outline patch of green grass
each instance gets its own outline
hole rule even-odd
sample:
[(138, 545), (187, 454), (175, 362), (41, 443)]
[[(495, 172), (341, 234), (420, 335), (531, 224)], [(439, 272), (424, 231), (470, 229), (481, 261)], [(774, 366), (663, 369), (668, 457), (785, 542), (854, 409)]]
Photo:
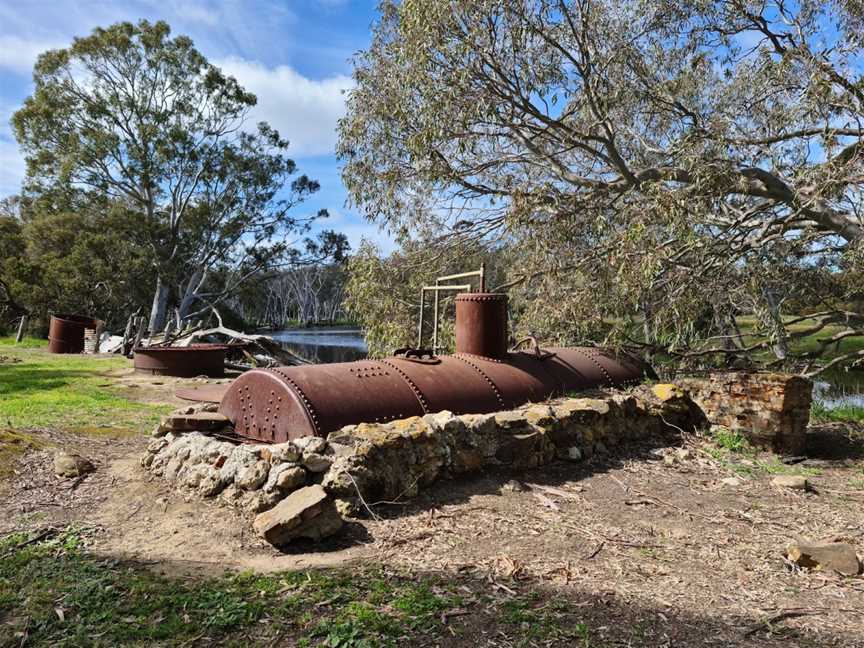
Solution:
[(518, 637), (517, 646), (556, 645), (578, 646), (582, 648), (591, 648), (590, 632), (587, 625), (573, 619), (569, 605), (560, 600), (554, 603), (544, 603), (535, 598), (527, 597), (508, 600), (502, 605), (498, 614), (500, 624), (518, 629)]
[[(132, 401), (110, 385), (116, 372), (129, 366), (129, 360), (119, 356), (110, 358), (81, 355), (50, 354), (39, 348), (18, 348), (9, 337), (0, 341), (0, 354), (20, 358), (21, 362), (0, 364), (0, 425), (15, 429), (27, 429), (47, 427), (81, 431), (96, 430), (101, 434), (124, 437), (129, 429), (142, 430), (158, 421), (171, 407)], [(114, 435), (112, 428), (121, 431)]]
[(739, 453), (748, 453), (752, 452), (752, 448), (746, 438), (738, 431), (734, 431), (727, 428), (718, 426), (712, 429), (712, 436), (715, 443), (722, 448), (730, 452)]
[(14, 349), (36, 349), (47, 348), (48, 340), (37, 338), (26, 337), (19, 343), (15, 343), (15, 336), (0, 336), (0, 347), (10, 347)]
[(781, 474), (808, 476), (816, 476), (823, 473), (820, 469), (782, 463), (779, 458), (773, 455), (766, 457), (758, 452), (741, 432), (718, 426), (711, 429), (711, 445), (704, 449), (713, 458), (730, 470), (738, 474), (753, 477), (766, 474), (774, 475)]
[(864, 407), (860, 407), (852, 405), (842, 405), (838, 407), (830, 408), (826, 407), (825, 404), (819, 401), (814, 401), (811, 407), (811, 421), (819, 423), (830, 422), (859, 422), (864, 423)]
[[(589, 628), (575, 619), (568, 603), (558, 598), (545, 601), (535, 592), (495, 600), (482, 583), (472, 590), (455, 580), (434, 575), (404, 576), (370, 566), (349, 571), (313, 571), (258, 575), (246, 573), (197, 580), (169, 578), (137, 565), (91, 554), (87, 549), (91, 536), (89, 530), (70, 527), (49, 538), (28, 544), (25, 534), (13, 534), (0, 541), (0, 645), (15, 645), (63, 647), (92, 646), (208, 645), (249, 646), (293, 645), (350, 648), (401, 646), (407, 641), (413, 645), (446, 645), (463, 630), (459, 620), (475, 616), (474, 625), (498, 628), (519, 645), (535, 645), (538, 641), (590, 647)], [(458, 610), (455, 622), (442, 620), (442, 615)]]
[[(457, 620), (473, 618), (474, 627), (493, 628), (515, 645), (532, 646), (540, 642), (591, 648), (589, 627), (575, 618), (569, 602), (560, 598), (544, 599), (537, 591), (501, 598), (491, 597), (483, 583), (474, 589), (438, 575), (403, 576), (372, 567), (343, 571), (315, 571), (260, 575), (246, 573), (199, 580), (170, 579), (136, 565), (93, 555), (86, 550), (90, 535), (86, 529), (69, 528), (52, 537), (26, 545), (26, 535), (16, 533), (0, 540), (0, 645), (57, 646), (181, 645), (185, 644), (243, 646), (297, 645), (336, 648), (373, 648), (405, 645), (446, 645), (465, 631)], [(457, 611), (456, 622), (441, 618)]]
[(787, 475), (814, 476), (819, 476), (824, 472), (818, 468), (806, 467), (798, 465), (789, 465), (782, 463), (777, 457), (773, 457), (768, 460), (758, 460), (756, 463), (758, 468), (769, 474), (776, 475), (782, 474)]

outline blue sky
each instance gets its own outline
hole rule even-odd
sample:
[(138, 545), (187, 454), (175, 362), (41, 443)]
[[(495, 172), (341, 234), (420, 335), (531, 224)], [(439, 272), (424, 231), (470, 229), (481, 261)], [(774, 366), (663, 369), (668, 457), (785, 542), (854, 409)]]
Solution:
[(323, 226), (345, 232), (355, 249), (362, 236), (376, 241), (388, 250), (393, 248), (390, 237), (344, 206), (346, 196), (334, 155), (336, 120), (344, 113), (344, 90), (351, 87), (351, 55), (367, 46), (376, 12), (375, 0), (101, 0), (0, 0), (0, 197), (17, 192), (25, 168), (9, 125), (11, 115), (32, 91), (31, 68), (40, 51), (69, 45), (74, 36), (87, 35), (95, 26), (105, 26), (119, 21), (166, 20), (175, 34), (187, 34), (207, 58), (227, 71), (258, 96), (258, 104), (249, 123), (266, 120), (292, 143), (290, 152), (301, 172), (321, 181), (322, 191), (299, 209), (314, 212), (325, 206), (333, 216)]

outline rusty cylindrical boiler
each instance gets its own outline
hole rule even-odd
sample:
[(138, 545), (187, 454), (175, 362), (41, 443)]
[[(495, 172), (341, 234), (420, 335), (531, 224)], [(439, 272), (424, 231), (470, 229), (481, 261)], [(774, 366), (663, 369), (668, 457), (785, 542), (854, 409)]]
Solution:
[(186, 347), (139, 347), (134, 350), (133, 365), (136, 371), (156, 375), (180, 377), (193, 377), (203, 375), (210, 377), (224, 377), (224, 366), (226, 354), (229, 347), (223, 344), (197, 344)]
[(388, 421), (447, 410), (457, 414), (494, 412), (572, 392), (601, 387), (621, 387), (639, 382), (654, 373), (642, 361), (590, 347), (540, 349), (535, 343), (532, 349), (507, 352), (506, 296), (478, 293), (457, 295), (456, 354), (441, 357), (412, 351), (384, 359), (248, 371), (234, 381), (221, 401), (220, 410), (233, 422), (238, 435), (266, 442), (280, 442), (308, 435), (324, 436), (346, 425)]
[(99, 323), (96, 319), (85, 316), (66, 314), (59, 314), (50, 316), (49, 331), (49, 342), (48, 349), (50, 353), (73, 354), (82, 353), (84, 349), (85, 329), (96, 329)]

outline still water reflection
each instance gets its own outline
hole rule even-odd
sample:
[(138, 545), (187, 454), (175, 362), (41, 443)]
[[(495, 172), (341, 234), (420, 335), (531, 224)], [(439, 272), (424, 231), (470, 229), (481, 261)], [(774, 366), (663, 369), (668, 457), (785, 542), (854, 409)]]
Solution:
[(312, 362), (317, 363), (348, 362), (366, 358), (368, 350), (362, 332), (358, 329), (342, 328), (310, 328), (278, 331), (269, 334), (287, 349)]
[(814, 398), (822, 402), (827, 408), (833, 408), (844, 406), (864, 407), (864, 370), (848, 370), (841, 369), (833, 371), (829, 370), (817, 376), (814, 382)]

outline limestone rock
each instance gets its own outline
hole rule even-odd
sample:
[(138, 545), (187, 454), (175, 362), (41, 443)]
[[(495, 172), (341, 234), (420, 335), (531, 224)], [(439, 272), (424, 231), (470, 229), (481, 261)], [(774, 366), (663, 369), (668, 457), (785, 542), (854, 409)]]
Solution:
[(70, 454), (63, 452), (59, 452), (54, 455), (53, 462), (54, 471), (57, 476), (71, 478), (80, 476), (96, 471), (94, 466), (88, 459), (76, 454)]
[(787, 549), (787, 558), (802, 567), (826, 571), (836, 571), (844, 575), (857, 575), (861, 570), (861, 564), (856, 554), (854, 547), (848, 544), (839, 542), (819, 543), (809, 543), (800, 542), (791, 544)]
[(147, 453), (153, 455), (157, 454), (169, 444), (169, 441), (163, 437), (155, 439), (148, 444), (147, 449)]
[(292, 491), (304, 485), (306, 480), (306, 471), (301, 467), (294, 463), (283, 463), (271, 467), (267, 481), (263, 489), (266, 492), (272, 492), (276, 490), (287, 491)]
[(236, 476), (242, 472), (248, 467), (254, 464), (258, 461), (257, 453), (248, 446), (241, 445), (234, 448), (221, 467), (220, 472), (220, 479), (226, 484), (230, 483), (235, 480)]
[(572, 446), (567, 448), (563, 458), (572, 461), (577, 462), (582, 460), (583, 456), (582, 450), (577, 446)]
[(346, 498), (341, 498), (334, 500), (337, 512), (343, 517), (357, 518), (362, 514), (363, 510), (360, 503), (356, 499)]
[(778, 487), (804, 491), (808, 490), (808, 481), (805, 477), (796, 475), (778, 475), (773, 478), (771, 482), (772, 485)]
[(282, 497), (282, 494), (278, 492), (272, 492), (254, 491), (256, 492), (247, 493), (244, 497), (241, 505), (244, 511), (250, 514), (259, 514), (271, 509), (277, 504)]
[(742, 486), (743, 482), (740, 478), (736, 477), (728, 477), (721, 480), (721, 483), (726, 486), (735, 487)]
[(316, 473), (321, 473), (327, 471), (330, 467), (332, 463), (332, 458), (315, 452), (304, 453), (303, 458), (303, 466), (311, 472)]
[(301, 450), (294, 443), (289, 441), (284, 443), (276, 444), (270, 446), (262, 451), (262, 457), (270, 461), (271, 465), (293, 462), (298, 462), (301, 457)]
[(282, 545), (298, 538), (308, 538), (316, 540), (335, 534), (341, 527), (343, 522), (337, 511), (335, 504), (320, 485), (312, 485), (297, 490), (270, 510), (260, 514), (256, 517), (253, 525), (257, 533), (274, 545)]
[(299, 466), (295, 466), (283, 471), (278, 477), (276, 481), (276, 487), (283, 491), (292, 491), (304, 485), (306, 481), (306, 471)]
[(324, 453), (328, 443), (322, 438), (314, 436), (305, 436), (293, 441), (293, 443), (304, 455), (308, 453)]
[(517, 480), (511, 479), (501, 486), (501, 490), (505, 492), (523, 492), (527, 490), (526, 486)]
[(248, 465), (235, 475), (234, 482), (237, 487), (246, 490), (254, 490), (260, 488), (267, 480), (270, 464), (263, 460), (257, 460), (254, 464)]
[(220, 471), (212, 466), (206, 466), (201, 468), (202, 474), (201, 478), (198, 484), (198, 493), (203, 497), (212, 497), (217, 495), (222, 491), (225, 486), (225, 482), (220, 477)]

